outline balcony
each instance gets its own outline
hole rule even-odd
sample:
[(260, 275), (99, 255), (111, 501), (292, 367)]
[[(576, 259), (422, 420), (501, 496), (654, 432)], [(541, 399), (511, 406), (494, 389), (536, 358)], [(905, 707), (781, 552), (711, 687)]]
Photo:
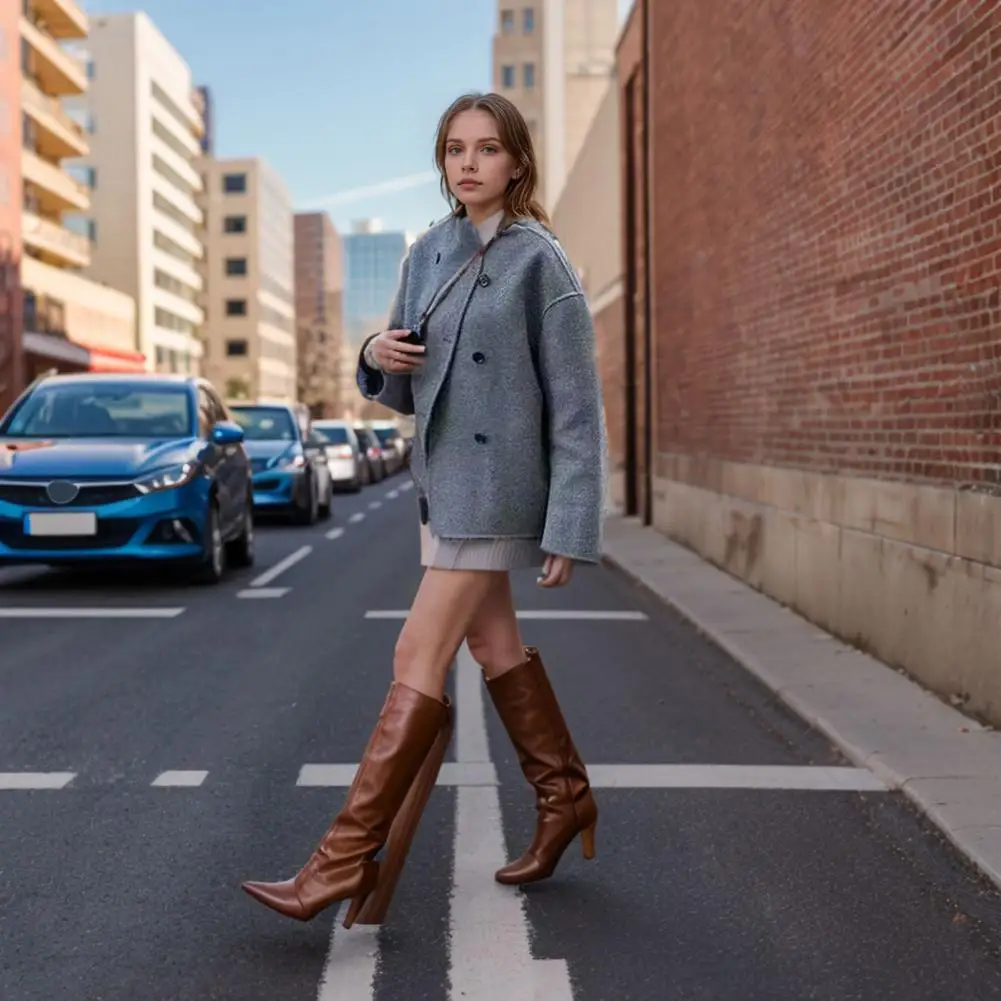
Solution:
[(37, 144), (39, 153), (48, 158), (55, 159), (84, 156), (89, 153), (89, 144), (84, 129), (65, 112), (59, 101), (46, 95), (30, 79), (22, 78), (21, 93), (21, 106), (25, 113), (33, 120), (37, 127)]
[(90, 205), (89, 190), (73, 178), (62, 168), (43, 159), (31, 150), (22, 149), (21, 164), (24, 184), (33, 188), (43, 213), (47, 215), (54, 215), (64, 211), (86, 211)]
[(33, 0), (33, 6), (36, 19), (42, 21), (45, 29), (55, 37), (62, 39), (70, 38), (79, 39), (86, 38), (89, 33), (89, 23), (87, 15), (75, 0)]
[(36, 79), (44, 92), (53, 96), (76, 95), (84, 93), (87, 88), (87, 72), (80, 60), (66, 52), (53, 37), (22, 16), (20, 20), (20, 34), (30, 47), (27, 66), (21, 68)]
[(49, 305), (48, 313), (33, 328), (42, 333), (63, 333), (84, 346), (121, 352), (135, 351), (136, 343), (136, 306), (132, 297), (82, 276), (25, 257), (22, 261), (22, 284), (34, 303)]
[[(42, 260), (57, 267), (85, 268), (90, 264), (91, 250), (89, 240), (85, 237), (75, 233), (58, 224), (26, 211), (22, 215), (22, 237), (24, 245), (40, 256)], [(27, 264), (29, 258), (25, 257), (22, 263)]]

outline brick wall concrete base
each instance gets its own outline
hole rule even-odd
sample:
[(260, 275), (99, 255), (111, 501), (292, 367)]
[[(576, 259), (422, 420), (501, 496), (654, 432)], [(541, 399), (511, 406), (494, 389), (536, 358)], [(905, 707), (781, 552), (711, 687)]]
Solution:
[(661, 455), (654, 485), (654, 525), (665, 534), (846, 641), (910, 675), (963, 708), (998, 724), (1001, 718), (1001, 498), (966, 491), (746, 464)]

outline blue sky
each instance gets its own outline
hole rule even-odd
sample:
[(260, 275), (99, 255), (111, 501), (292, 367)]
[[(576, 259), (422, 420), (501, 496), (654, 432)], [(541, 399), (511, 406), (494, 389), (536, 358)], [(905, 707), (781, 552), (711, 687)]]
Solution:
[[(215, 105), (216, 153), (221, 156), (261, 155), (282, 173), (297, 210), (327, 209), (341, 233), (349, 230), (351, 219), (379, 215), (388, 228), (420, 230), (446, 210), (435, 182), (364, 197), (345, 196), (347, 192), (429, 172), (434, 128), (442, 109), (464, 89), (489, 89), (496, 0), (184, 0), (85, 0), (89, 15), (143, 9), (191, 66), (196, 81), (212, 88)], [(631, 0), (619, 0), (624, 12)]]

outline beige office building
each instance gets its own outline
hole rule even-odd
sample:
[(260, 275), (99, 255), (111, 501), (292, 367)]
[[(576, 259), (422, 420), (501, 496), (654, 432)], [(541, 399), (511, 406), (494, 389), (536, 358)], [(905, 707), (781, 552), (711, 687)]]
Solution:
[(93, 250), (85, 215), (92, 209), (92, 192), (75, 163), (90, 153), (93, 137), (68, 113), (66, 104), (87, 94), (90, 83), (87, 65), (71, 48), (83, 44), (90, 29), (87, 16), (75, 0), (18, 0), (20, 45), (20, 110), (23, 254), (20, 266), (24, 300), (24, 376), (28, 381), (49, 368), (65, 371), (98, 370), (130, 371), (144, 368), (143, 359), (136, 351), (134, 300), (118, 286), (110, 287), (83, 276), (92, 263)]
[(203, 161), (206, 256), (204, 261), (205, 373), (231, 403), (241, 400), (293, 402), (297, 397), (297, 355), (294, 280), (294, 215), (291, 199), (280, 176), (265, 162), (258, 158), (218, 160), (207, 158)]
[(81, 161), (89, 172), (93, 187), (90, 214), (93, 250), (88, 274), (135, 297), (137, 308), (138, 342), (151, 370), (197, 374), (202, 353), (199, 335), (203, 317), (197, 301), (201, 286), (199, 267), (203, 255), (201, 211), (196, 202), (202, 186), (198, 170), (204, 122), (188, 65), (144, 12), (93, 17), (87, 47), (91, 68), (90, 88), (82, 105), (91, 132), (90, 153)]
[(591, 126), (614, 71), (616, 43), (619, 31), (618, 0), (536, 0), (532, 3), (497, 0), (497, 26), (493, 47), (493, 89), (511, 98), (528, 120), (541, 169), (541, 199), (549, 210), (555, 206)]

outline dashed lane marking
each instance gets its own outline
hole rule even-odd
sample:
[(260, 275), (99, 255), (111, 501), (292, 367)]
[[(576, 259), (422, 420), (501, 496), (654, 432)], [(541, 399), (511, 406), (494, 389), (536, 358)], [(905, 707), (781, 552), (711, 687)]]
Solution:
[(304, 545), (280, 561), (268, 570), (251, 581), (251, 588), (265, 587), (286, 571), (308, 556), (312, 551), (312, 546)]
[(87, 607), (48, 607), (0, 607), (0, 618), (13, 619), (173, 619), (185, 612), (185, 607), (105, 607), (101, 608)]
[(279, 599), (285, 596), (291, 589), (287, 587), (256, 587), (258, 588), (243, 589), (237, 592), (237, 599)]
[(0, 790), (55, 790), (65, 788), (77, 775), (73, 772), (0, 772)]
[(190, 788), (201, 787), (210, 772), (203, 770), (169, 770), (160, 774), (150, 785), (157, 787), (185, 787)]

